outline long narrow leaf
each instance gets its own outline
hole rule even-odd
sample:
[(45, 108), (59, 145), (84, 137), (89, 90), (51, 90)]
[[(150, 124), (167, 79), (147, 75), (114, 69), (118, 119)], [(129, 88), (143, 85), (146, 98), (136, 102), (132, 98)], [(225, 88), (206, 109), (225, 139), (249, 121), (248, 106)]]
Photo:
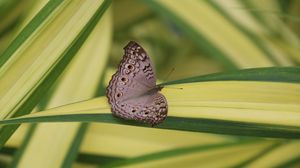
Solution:
[[(190, 131), (240, 135), (255, 136), (289, 138), (300, 138), (300, 115), (299, 111), (300, 93), (300, 85), (290, 78), (292, 83), (285, 82), (237, 81), (222, 81), (198, 82), (179, 84), (174, 86), (183, 88), (182, 90), (164, 89), (163, 92), (166, 96), (169, 103), (169, 116), (165, 122), (157, 127), (159, 128)], [(92, 100), (73, 104), (17, 118), (0, 121), (0, 124), (13, 124), (25, 122), (42, 122), (73, 121), (96, 122), (104, 122), (121, 124), (140, 125), (144, 125), (131, 121), (126, 121), (112, 117), (106, 98), (100, 98)], [(220, 74), (220, 78), (224, 79), (224, 74)], [(289, 74), (288, 69), (285, 73)]]
[[(85, 99), (91, 98), (94, 96), (97, 89), (97, 82), (99, 81), (105, 65), (108, 53), (110, 33), (109, 15), (106, 15), (106, 17), (102, 18), (93, 31), (92, 34), (83, 45), (78, 53), (67, 68), (66, 72), (62, 76), (58, 85), (54, 91), (50, 101), (49, 99), (47, 107), (49, 108), (74, 102)], [(59, 124), (54, 124), (44, 123), (38, 125), (28, 144), (24, 144), (28, 146), (23, 152), (23, 155), (18, 165), (20, 167), (71, 167), (71, 166), (77, 155), (81, 140), (88, 125), (79, 123)], [(93, 3), (99, 5), (98, 10), (104, 11), (108, 8), (110, 0), (105, 3), (101, 2)], [(87, 74), (95, 73), (98, 77), (98, 79)], [(88, 12), (97, 13), (97, 9), (94, 9), (95, 11), (91, 10)], [(49, 137), (44, 135), (45, 132), (53, 136)], [(31, 157), (35, 157), (35, 161), (33, 164)], [(41, 153), (37, 157), (35, 153)], [(50, 151), (46, 153), (42, 151)], [(80, 88), (86, 88), (84, 90)], [(57, 137), (54, 139), (51, 137)]]
[[(44, 94), (56, 80), (85, 41), (96, 24), (101, 17), (103, 10), (99, 10), (87, 24), (86, 16), (88, 19), (90, 16), (81, 14), (86, 12), (85, 10), (81, 10), (82, 13), (78, 12), (74, 15), (77, 10), (71, 3), (58, 18), (53, 20), (53, 25), (47, 28), (34, 42), (37, 45), (28, 46), (27, 50), (21, 55), (22, 59), (19, 59), (15, 62), (20, 63), (24, 62), (24, 67), (14, 66), (9, 63), (9, 70), (5, 69), (5, 74), (0, 79), (1, 80), (0, 95), (4, 94), (0, 100), (1, 112), (2, 116), (10, 117), (11, 116), (17, 116), (29, 113), (44, 95)], [(0, 143), (2, 146), (18, 126), (2, 127), (0, 134)], [(68, 33), (68, 36), (64, 36), (64, 43), (59, 43), (61, 40), (60, 34)], [(49, 38), (49, 44), (44, 44), (44, 46), (40, 46), (45, 39), (43, 38)], [(53, 31), (57, 32), (56, 36), (53, 37)], [(64, 19), (68, 18), (71, 17), (67, 23)], [(82, 20), (78, 20), (78, 15), (80, 15)], [(12, 86), (8, 91), (6, 90), (8, 86)], [(78, 5), (82, 9), (87, 7)], [(52, 51), (51, 58), (48, 53)], [(47, 37), (52, 33), (52, 38)], [(19, 55), (14, 56), (18, 59)], [(94, 4), (85, 4), (89, 6)], [(35, 59), (37, 61), (30, 62)], [(20, 78), (16, 78), (19, 74)], [(10, 79), (12, 75), (14, 78)]]

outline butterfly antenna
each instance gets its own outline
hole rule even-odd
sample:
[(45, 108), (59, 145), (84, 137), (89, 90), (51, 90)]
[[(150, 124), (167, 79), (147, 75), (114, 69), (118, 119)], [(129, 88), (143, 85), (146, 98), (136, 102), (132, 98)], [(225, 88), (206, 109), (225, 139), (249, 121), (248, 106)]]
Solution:
[[(158, 85), (160, 89), (164, 88), (177, 89), (182, 90), (183, 88), (174, 87), (162, 85), (160, 84)], [(173, 67), (168, 73), (166, 76), (164, 81), (167, 81), (173, 72), (174, 72), (175, 68)]]
[(167, 81), (173, 72), (174, 72), (175, 68), (173, 67), (166, 76), (164, 81)]

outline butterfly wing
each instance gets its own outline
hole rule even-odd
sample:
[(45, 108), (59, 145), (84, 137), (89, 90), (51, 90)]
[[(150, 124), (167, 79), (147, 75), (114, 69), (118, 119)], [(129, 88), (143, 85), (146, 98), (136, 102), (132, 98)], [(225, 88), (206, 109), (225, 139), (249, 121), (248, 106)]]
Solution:
[[(132, 119), (149, 123), (153, 124), (155, 119), (151, 122), (148, 116), (155, 116), (149, 113), (151, 112), (147, 112), (150, 106), (155, 106), (155, 108), (150, 108), (155, 112), (161, 108), (156, 108), (155, 103), (159, 104), (155, 101), (162, 100), (167, 104), (164, 95), (159, 94), (156, 88), (156, 79), (155, 74), (153, 70), (153, 65), (149, 57), (143, 48), (135, 42), (131, 41), (125, 48), (125, 53), (122, 59), (117, 72), (113, 75), (111, 80), (107, 88), (107, 95), (109, 102), (111, 105), (113, 114), (119, 117), (126, 119)], [(165, 108), (167, 112), (167, 105), (165, 105)], [(142, 114), (145, 115), (143, 120)], [(161, 103), (159, 107), (164, 105)], [(159, 117), (164, 119), (165, 117)], [(147, 116), (145, 116), (146, 112)]]
[(152, 63), (149, 57), (143, 48), (135, 42), (131, 41), (128, 45), (124, 47), (125, 53), (120, 63), (118, 70), (112, 77), (107, 88), (107, 95), (110, 103), (113, 104), (119, 101), (123, 101), (130, 98), (137, 97), (143, 94), (149, 90), (155, 88), (156, 82), (156, 78), (154, 73), (152, 69)]
[(153, 93), (142, 96), (134, 99), (130, 99), (126, 101), (122, 102), (120, 106), (116, 107), (117, 108), (121, 107), (118, 112), (117, 116), (124, 119), (132, 119), (138, 121), (140, 121), (151, 124), (153, 126), (158, 124), (162, 122), (167, 116), (167, 109), (168, 111), (166, 98), (161, 94), (156, 92), (157, 93)]

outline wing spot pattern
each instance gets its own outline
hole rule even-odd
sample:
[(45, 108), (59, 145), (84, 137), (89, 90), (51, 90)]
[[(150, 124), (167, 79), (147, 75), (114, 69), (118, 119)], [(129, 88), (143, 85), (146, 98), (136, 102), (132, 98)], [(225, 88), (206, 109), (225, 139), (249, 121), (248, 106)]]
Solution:
[[(111, 105), (111, 109), (114, 116), (119, 117), (124, 119), (135, 120), (141, 122), (147, 123), (152, 125), (156, 125), (162, 122), (166, 118), (168, 109), (167, 106), (167, 102), (164, 96), (157, 91), (155, 92), (151, 92), (148, 94), (149, 90), (155, 88), (155, 80), (156, 80), (154, 72), (152, 68), (151, 61), (147, 55), (144, 49), (135, 42), (129, 42), (127, 46), (125, 46), (125, 53), (120, 63), (118, 71), (113, 75), (111, 79), (107, 88), (107, 93), (108, 101)], [(131, 95), (143, 95), (136, 97)]]

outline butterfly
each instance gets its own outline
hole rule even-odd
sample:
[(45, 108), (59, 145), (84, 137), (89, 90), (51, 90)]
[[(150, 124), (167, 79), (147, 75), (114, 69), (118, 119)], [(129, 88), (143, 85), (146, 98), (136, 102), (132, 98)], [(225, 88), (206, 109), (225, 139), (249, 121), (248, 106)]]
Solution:
[(124, 48), (125, 52), (123, 58), (120, 63), (119, 67), (117, 71), (112, 77), (106, 90), (108, 101), (111, 106), (111, 110), (113, 115), (120, 118), (127, 120), (133, 120), (149, 124), (153, 126), (157, 125), (164, 121), (167, 116), (168, 108), (167, 101), (165, 97), (159, 92), (163, 87), (156, 84), (156, 77), (153, 69), (153, 65), (148, 55), (144, 49), (137, 43), (131, 40)]

